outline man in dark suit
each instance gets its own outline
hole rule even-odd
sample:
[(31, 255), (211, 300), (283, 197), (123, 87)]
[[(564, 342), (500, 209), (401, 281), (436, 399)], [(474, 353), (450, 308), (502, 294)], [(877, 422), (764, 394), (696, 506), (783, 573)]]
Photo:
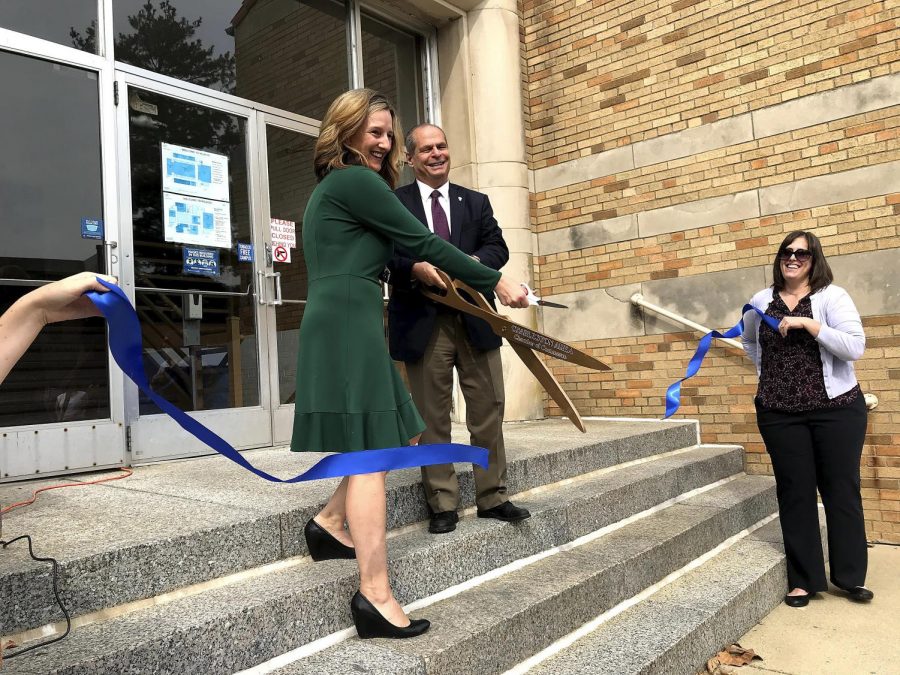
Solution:
[[(515, 522), (530, 517), (528, 510), (514, 505), (507, 498), (505, 452), (502, 431), (505, 398), (500, 353), (501, 340), (484, 321), (427, 300), (417, 291), (419, 286), (445, 287), (433, 266), (398, 248), (388, 266), (393, 289), (388, 308), (390, 356), (405, 363), (412, 396), (427, 426), (420, 443), (447, 443), (451, 434), (450, 414), (454, 366), (457, 370), (467, 409), (467, 424), (473, 445), (489, 449), (489, 469), (474, 466), (477, 516)], [(413, 128), (406, 137), (407, 158), (417, 181), (395, 190), (402, 203), (430, 230), (489, 267), (499, 270), (510, 256), (487, 196), (449, 182), (450, 154), (444, 132), (437, 126), (425, 124)], [(453, 531), (458, 521), (459, 487), (453, 464), (422, 467), (422, 475), (431, 515), (429, 531), (436, 534)], [(494, 306), (493, 294), (486, 299)]]

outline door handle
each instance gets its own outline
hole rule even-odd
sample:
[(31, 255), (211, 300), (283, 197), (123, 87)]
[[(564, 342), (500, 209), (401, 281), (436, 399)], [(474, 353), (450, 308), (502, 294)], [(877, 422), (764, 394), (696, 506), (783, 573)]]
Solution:
[(256, 297), (259, 305), (264, 306), (268, 304), (265, 298), (265, 291), (266, 287), (265, 280), (265, 273), (262, 269), (257, 271), (258, 280)]
[(116, 241), (104, 241), (103, 246), (105, 250), (106, 260), (107, 274), (113, 275), (113, 265), (118, 263), (118, 258), (114, 256), (113, 252), (117, 247), (118, 245)]
[(272, 306), (280, 306), (284, 304), (283, 302), (281, 282), (281, 272), (266, 272), (264, 277), (274, 279), (275, 293), (275, 299), (269, 304)]

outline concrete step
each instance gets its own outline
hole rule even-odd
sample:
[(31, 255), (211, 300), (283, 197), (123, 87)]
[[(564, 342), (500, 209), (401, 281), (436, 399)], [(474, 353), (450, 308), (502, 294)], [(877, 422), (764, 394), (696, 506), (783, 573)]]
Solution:
[[(64, 641), (8, 662), (8, 673), (229, 673), (254, 665), (350, 626), (349, 600), (359, 584), (354, 561), (329, 561), (313, 564), (306, 557), (284, 562), (285, 568), (79, 628)], [(567, 480), (514, 497), (532, 510), (532, 518), (517, 525), (465, 516), (455, 532), (439, 536), (428, 535), (423, 522), (392, 534), (389, 543), (392, 579), (398, 599), (405, 604), (424, 598), (518, 560), (567, 543), (665, 501), (741, 472), (742, 454), (739, 448), (703, 446)], [(702, 531), (707, 539), (721, 539), (725, 532), (743, 528), (774, 508), (774, 491), (768, 478), (742, 477), (681, 503), (666, 522), (644, 520), (630, 525), (631, 538), (613, 532), (612, 553), (630, 552), (630, 557), (608, 564), (613, 576), (601, 583), (624, 589), (645, 587), (648, 582), (639, 544), (649, 546), (656, 537), (673, 543), (656, 554), (661, 565), (681, 559), (696, 547), (706, 545), (696, 533)], [(434, 634), (446, 639), (449, 626), (460, 626), (461, 616), (436, 614), (434, 605), (426, 614), (445, 626)], [(478, 600), (497, 613), (509, 600), (484, 598)], [(558, 595), (565, 595), (565, 576), (555, 583)], [(480, 620), (470, 605), (468, 620)], [(526, 584), (517, 595), (526, 597), (530, 589)], [(547, 581), (556, 574), (552, 562)], [(592, 607), (602, 594), (588, 603)], [(519, 661), (523, 653), (513, 652)]]
[[(691, 675), (705, 669), (706, 661), (725, 646), (736, 641), (780, 603), (786, 590), (786, 567), (779, 521), (774, 519), (644, 600), (602, 624), (593, 631), (527, 671), (531, 675), (553, 675), (560, 673), (579, 675)], [(824, 516), (820, 524), (823, 542), (825, 538)]]
[[(34, 535), (37, 555), (55, 557), (61, 564), (60, 589), (69, 611), (76, 616), (153, 596), (307, 553), (302, 527), (326, 502), (338, 481), (318, 481), (296, 485), (269, 484), (219, 456), (142, 467), (128, 480), (43, 493), (34, 505), (9, 513), (3, 522), (5, 540), (23, 534)], [(588, 434), (579, 433), (570, 423), (556, 420), (505, 425), (510, 493), (517, 493), (600, 469), (694, 445), (698, 442), (696, 422), (587, 421)], [(31, 562), (24, 545), (3, 550), (0, 574), (0, 597), (11, 599), (0, 604), (0, 634), (11, 635), (61, 619), (52, 591), (48, 564)], [(392, 472), (388, 482), (388, 528), (399, 528), (428, 518), (418, 470)], [(252, 463), (276, 475), (290, 477), (310, 467), (321, 455), (270, 449), (246, 453)], [(0, 504), (11, 504), (29, 497), (32, 490), (59, 480), (0, 485)], [(463, 506), (473, 505), (472, 466), (458, 466)], [(465, 443), (465, 430), (456, 428), (453, 440)]]
[(771, 514), (775, 507), (774, 482), (766, 477), (743, 476), (702, 494), (692, 497), (579, 546), (545, 558), (414, 613), (431, 619), (433, 629), (416, 640), (363, 642), (355, 638), (275, 671), (281, 675), (335, 675), (348, 672), (407, 673), (415, 672), (454, 675), (503, 672), (612, 607), (647, 588), (730, 537)]

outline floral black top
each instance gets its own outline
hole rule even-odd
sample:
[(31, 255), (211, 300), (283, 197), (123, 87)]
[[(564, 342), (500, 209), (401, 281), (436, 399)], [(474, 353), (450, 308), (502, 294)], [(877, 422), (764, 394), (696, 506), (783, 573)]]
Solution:
[[(859, 385), (833, 399), (829, 399), (825, 388), (819, 344), (808, 331), (801, 329), (790, 330), (784, 339), (778, 332), (763, 325), (759, 333), (761, 360), (761, 372), (756, 402), (764, 408), (788, 412), (797, 412), (841, 407), (852, 403), (860, 393)], [(786, 316), (813, 318), (810, 294), (801, 299), (792, 312), (776, 291), (765, 313), (779, 320)]]

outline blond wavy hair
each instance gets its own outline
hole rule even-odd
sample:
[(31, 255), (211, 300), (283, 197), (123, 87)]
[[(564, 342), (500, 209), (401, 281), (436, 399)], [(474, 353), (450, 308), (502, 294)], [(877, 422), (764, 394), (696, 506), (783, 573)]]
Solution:
[(322, 121), (314, 153), (314, 169), (319, 182), (333, 170), (355, 165), (367, 166), (366, 158), (357, 150), (349, 145), (351, 140), (366, 123), (371, 114), (384, 110), (388, 110), (391, 116), (394, 136), (392, 146), (378, 173), (385, 179), (392, 189), (396, 186), (399, 176), (403, 150), (401, 140), (403, 136), (397, 113), (385, 96), (370, 89), (364, 88), (347, 91), (337, 97), (330, 105)]

